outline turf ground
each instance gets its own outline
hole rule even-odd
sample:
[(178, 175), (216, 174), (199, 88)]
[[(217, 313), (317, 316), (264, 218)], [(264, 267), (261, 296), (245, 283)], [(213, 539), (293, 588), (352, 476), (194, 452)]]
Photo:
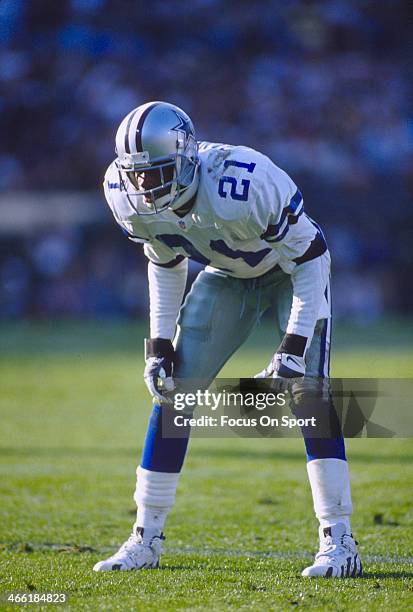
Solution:
[[(316, 551), (316, 525), (312, 511), (301, 440), (192, 440), (176, 503), (169, 517), (161, 570), (152, 572), (94, 574), (93, 564), (113, 551), (128, 535), (134, 516), (134, 474), (151, 405), (141, 379), (143, 327), (105, 323), (84, 325), (14, 326), (0, 329), (1, 362), (0, 495), (0, 592), (66, 592), (70, 610), (289, 610), (295, 608), (329, 610), (405, 610), (413, 608), (413, 515), (412, 511), (413, 447), (411, 439), (348, 440), (354, 507), (353, 526), (365, 567), (365, 577), (352, 581), (302, 580), (300, 572)], [(413, 377), (412, 326), (395, 322), (362, 329), (337, 329), (333, 374), (337, 376)], [(265, 325), (224, 369), (225, 376), (248, 376), (266, 364), (275, 342)], [(0, 604), (1, 609), (16, 609), (16, 605)]]

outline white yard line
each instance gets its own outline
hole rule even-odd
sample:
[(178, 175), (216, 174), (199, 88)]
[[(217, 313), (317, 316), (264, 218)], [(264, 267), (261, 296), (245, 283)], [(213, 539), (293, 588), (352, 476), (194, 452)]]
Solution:
[[(304, 559), (313, 558), (312, 552), (304, 551), (285, 552), (277, 551), (272, 551), (266, 552), (254, 550), (255, 551), (247, 550), (234, 550), (211, 548), (181, 547), (165, 546), (164, 551), (168, 554), (196, 554), (205, 557), (211, 556), (234, 557), (238, 557), (271, 558), (283, 560)], [(362, 554), (362, 560), (371, 563), (404, 563), (413, 564), (413, 557), (397, 555), (368, 555)]]
[[(164, 553), (171, 555), (175, 554), (181, 556), (187, 554), (194, 554), (202, 557), (219, 556), (224, 557), (274, 559), (287, 560), (302, 559), (311, 559), (314, 554), (310, 551), (294, 551), (290, 552), (274, 551), (244, 550), (238, 550), (223, 548), (200, 547), (184, 546), (178, 547), (174, 546), (170, 546), (166, 544), (164, 548)], [(90, 552), (102, 554), (113, 553), (117, 547), (92, 547), (85, 545), (79, 545), (71, 543), (46, 543), (29, 543), (30, 550), (24, 550), (25, 543), (0, 544), (0, 549), (22, 552), (54, 550), (52, 551), (65, 553), (63, 552), (80, 554)], [(370, 563), (398, 563), (413, 564), (413, 557), (400, 555), (391, 555), (365, 554), (361, 553), (362, 561)]]

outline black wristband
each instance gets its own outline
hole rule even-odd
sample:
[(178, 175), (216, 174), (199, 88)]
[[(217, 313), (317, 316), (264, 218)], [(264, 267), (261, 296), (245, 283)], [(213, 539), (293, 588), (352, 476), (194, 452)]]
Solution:
[(145, 360), (151, 357), (156, 357), (167, 358), (172, 362), (174, 359), (175, 351), (172, 343), (170, 339), (156, 338), (150, 339), (145, 339)]
[(308, 339), (306, 337), (295, 334), (285, 334), (285, 335), (280, 345), (277, 350), (277, 352), (282, 353), (287, 353), (298, 356), (303, 357), (305, 352), (306, 344)]

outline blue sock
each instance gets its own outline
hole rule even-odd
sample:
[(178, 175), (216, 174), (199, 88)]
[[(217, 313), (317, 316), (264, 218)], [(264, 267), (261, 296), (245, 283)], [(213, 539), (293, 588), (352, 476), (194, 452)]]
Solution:
[(344, 437), (332, 438), (313, 438), (304, 436), (304, 440), (306, 451), (307, 461), (311, 461), (315, 459), (328, 458), (334, 458), (346, 460), (344, 440)]
[(331, 399), (326, 401), (322, 397), (308, 393), (307, 395), (303, 395), (297, 403), (293, 405), (293, 413), (299, 418), (316, 418), (316, 423), (315, 427), (310, 425), (301, 427), (301, 431), (303, 436), (306, 450), (307, 461), (311, 461), (315, 459), (334, 458), (346, 460), (344, 439), (342, 433), (341, 422), (334, 404)]
[[(148, 470), (160, 472), (179, 473), (183, 464), (188, 444), (190, 432), (190, 426), (176, 426), (173, 421), (176, 414), (173, 410), (167, 408), (163, 408), (159, 405), (155, 404), (150, 418), (142, 452), (141, 467)], [(169, 432), (177, 431), (177, 438), (169, 437), (162, 437), (162, 426)]]

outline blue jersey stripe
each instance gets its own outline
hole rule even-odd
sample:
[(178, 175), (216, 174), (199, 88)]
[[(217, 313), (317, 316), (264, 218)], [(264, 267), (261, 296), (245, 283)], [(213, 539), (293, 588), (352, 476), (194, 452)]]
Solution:
[(303, 199), (301, 193), (298, 189), (292, 197), (288, 206), (284, 207), (281, 213), (280, 219), (277, 224), (270, 224), (265, 231), (261, 236), (262, 239), (267, 239), (268, 237), (272, 237), (277, 236), (281, 229), (288, 215), (297, 215), (296, 211), (299, 207)]
[(302, 207), (300, 211), (295, 215), (293, 216), (289, 216), (288, 219), (287, 223), (284, 229), (281, 233), (281, 234), (271, 239), (265, 238), (266, 242), (271, 243), (273, 243), (281, 241), (286, 235), (292, 222), (297, 220), (301, 215), (304, 211), (304, 207)]
[(297, 190), (291, 199), (289, 207), (290, 207), (291, 211), (291, 212), (295, 212), (295, 211), (301, 202), (303, 198), (301, 193), (297, 188)]
[(270, 239), (265, 240), (270, 243), (273, 243), (281, 241), (285, 236), (287, 233), (289, 229), (289, 224), (287, 223), (283, 231), (278, 236), (273, 239), (269, 240)]

